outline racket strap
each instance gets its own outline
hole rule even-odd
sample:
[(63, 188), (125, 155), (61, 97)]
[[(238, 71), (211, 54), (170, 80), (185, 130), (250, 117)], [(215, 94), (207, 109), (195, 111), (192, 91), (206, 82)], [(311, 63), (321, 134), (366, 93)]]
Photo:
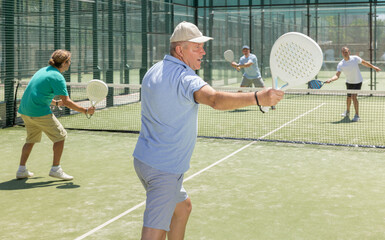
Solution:
[(85, 114), (88, 120), (89, 119), (92, 117), (92, 116), (93, 115), (88, 113), (88, 107)]
[(257, 105), (258, 106), (260, 111), (263, 113), (265, 113), (262, 109), (261, 104), (260, 106), (259, 102), (257, 95), (257, 92), (259, 91), (255, 91), (255, 97)]

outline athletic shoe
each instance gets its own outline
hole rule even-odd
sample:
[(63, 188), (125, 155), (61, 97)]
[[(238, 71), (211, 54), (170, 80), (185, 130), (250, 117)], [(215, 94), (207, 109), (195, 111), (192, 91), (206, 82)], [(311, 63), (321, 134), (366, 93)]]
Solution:
[(359, 117), (356, 113), (354, 117), (352, 120), (354, 122), (358, 122), (360, 118)]
[(16, 174), (16, 178), (18, 179), (22, 179), (32, 177), (35, 175), (31, 172), (30, 172), (26, 169), (23, 171), (18, 170)]
[(343, 117), (349, 117), (350, 113), (349, 111), (346, 111), (340, 115)]
[(72, 180), (73, 178), (74, 177), (67, 174), (64, 172), (63, 172), (62, 168), (59, 168), (56, 172), (51, 169), (50, 174), (49, 172), (49, 176), (57, 178), (64, 180)]

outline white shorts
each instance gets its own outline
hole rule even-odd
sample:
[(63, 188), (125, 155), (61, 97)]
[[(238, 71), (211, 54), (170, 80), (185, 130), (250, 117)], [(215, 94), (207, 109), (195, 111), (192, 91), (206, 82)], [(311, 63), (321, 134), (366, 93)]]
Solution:
[(153, 168), (134, 158), (134, 164), (135, 170), (146, 191), (146, 207), (143, 219), (143, 226), (146, 227), (168, 231), (170, 230), (170, 223), (177, 203), (187, 200), (188, 196), (183, 186), (183, 180), (184, 174), (174, 174), (161, 171)]

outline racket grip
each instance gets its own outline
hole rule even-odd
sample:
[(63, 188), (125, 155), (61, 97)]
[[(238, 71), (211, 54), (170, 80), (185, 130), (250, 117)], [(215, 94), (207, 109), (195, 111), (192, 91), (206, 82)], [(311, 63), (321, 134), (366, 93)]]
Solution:
[(267, 113), (269, 111), (270, 107), (266, 106), (262, 106), (261, 108), (264, 113)]

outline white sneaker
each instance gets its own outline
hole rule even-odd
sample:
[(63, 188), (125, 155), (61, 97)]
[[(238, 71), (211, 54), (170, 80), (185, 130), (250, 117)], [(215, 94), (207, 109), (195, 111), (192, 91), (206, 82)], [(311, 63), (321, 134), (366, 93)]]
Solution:
[(352, 120), (354, 122), (358, 122), (360, 118), (359, 117), (356, 113), (354, 117)]
[(346, 111), (340, 115), (343, 117), (349, 117), (350, 113), (349, 111)]
[(22, 179), (32, 177), (35, 175), (31, 172), (30, 172), (26, 169), (23, 171), (18, 170), (16, 174), (16, 178), (18, 179)]
[(51, 168), (49, 175), (49, 176), (57, 178), (64, 180), (72, 180), (73, 178), (73, 176), (71, 176), (65, 173), (62, 169), (63, 168), (59, 168), (57, 171), (53, 171)]

